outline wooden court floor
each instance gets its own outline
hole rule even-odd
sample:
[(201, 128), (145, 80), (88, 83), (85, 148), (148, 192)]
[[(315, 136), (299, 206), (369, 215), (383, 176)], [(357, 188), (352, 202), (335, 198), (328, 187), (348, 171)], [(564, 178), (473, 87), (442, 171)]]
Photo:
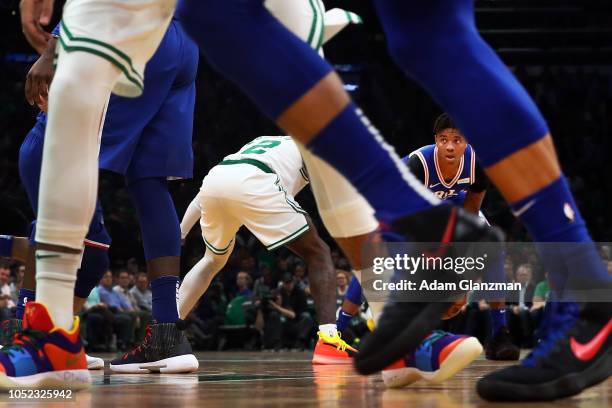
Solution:
[[(0, 407), (74, 407), (135, 408), (156, 407), (180, 408), (197, 407), (302, 407), (311, 406), (348, 408), (369, 407), (461, 408), (465, 407), (496, 408), (533, 406), (538, 407), (570, 407), (589, 408), (612, 407), (612, 379), (576, 397), (551, 403), (531, 404), (519, 404), (489, 403), (476, 396), (474, 385), (478, 378), (503, 364), (487, 361), (482, 357), (452, 379), (440, 385), (430, 386), (418, 383), (410, 387), (398, 390), (386, 390), (379, 375), (364, 378), (356, 373), (349, 366), (311, 366), (309, 353), (222, 352), (218, 353), (198, 353), (200, 368), (198, 373), (187, 375), (115, 375), (106, 370), (92, 372), (94, 384), (90, 391), (77, 393), (74, 400), (58, 402), (44, 401), (11, 401), (5, 396), (0, 397)], [(114, 356), (101, 355), (108, 361)]]

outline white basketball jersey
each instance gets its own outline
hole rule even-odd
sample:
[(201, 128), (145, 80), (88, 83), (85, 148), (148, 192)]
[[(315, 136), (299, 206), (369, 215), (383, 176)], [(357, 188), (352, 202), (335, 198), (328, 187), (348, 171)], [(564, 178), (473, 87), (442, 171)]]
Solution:
[(276, 173), (287, 192), (294, 196), (308, 184), (308, 177), (298, 148), (290, 136), (262, 136), (255, 139), (241, 148), (239, 152), (226, 156), (223, 160), (253, 160), (263, 163)]

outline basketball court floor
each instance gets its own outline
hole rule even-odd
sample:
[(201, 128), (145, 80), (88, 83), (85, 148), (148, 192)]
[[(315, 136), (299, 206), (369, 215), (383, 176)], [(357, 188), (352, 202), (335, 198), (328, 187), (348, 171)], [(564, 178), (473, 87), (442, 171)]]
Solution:
[[(407, 388), (396, 390), (385, 389), (380, 376), (363, 377), (355, 373), (351, 366), (313, 366), (310, 362), (311, 353), (302, 352), (225, 352), (213, 353), (197, 353), (200, 364), (199, 373), (183, 375), (136, 374), (128, 375), (111, 374), (109, 370), (92, 371), (93, 385), (90, 391), (75, 393), (73, 400), (11, 400), (8, 395), (0, 396), (0, 407), (79, 407), (121, 408), (126, 407), (144, 408), (149, 407), (187, 408), (194, 407), (302, 407), (311, 406), (348, 408), (371, 407), (457, 408), (472, 407), (484, 408), (553, 407), (599, 408), (612, 407), (612, 379), (576, 397), (551, 403), (523, 404), (489, 403), (479, 398), (475, 392), (474, 385), (477, 379), (486, 373), (505, 364), (488, 361), (481, 357), (471, 366), (450, 380), (440, 385), (428, 385), (419, 383)], [(108, 362), (114, 355), (100, 355)]]

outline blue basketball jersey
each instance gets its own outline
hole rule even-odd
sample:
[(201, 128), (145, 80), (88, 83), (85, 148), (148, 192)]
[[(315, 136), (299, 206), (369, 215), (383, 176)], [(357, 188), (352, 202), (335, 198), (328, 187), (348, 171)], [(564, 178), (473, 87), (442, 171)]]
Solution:
[(441, 169), (438, 163), (437, 154), (438, 147), (433, 144), (425, 146), (410, 153), (406, 159), (417, 156), (423, 166), (424, 172), (424, 185), (435, 195), (442, 200), (448, 200), (459, 206), (463, 206), (465, 198), (470, 186), (475, 182), (476, 176), (476, 158), (472, 147), (468, 145), (460, 162), (459, 168), (457, 173), (452, 180), (444, 180)]

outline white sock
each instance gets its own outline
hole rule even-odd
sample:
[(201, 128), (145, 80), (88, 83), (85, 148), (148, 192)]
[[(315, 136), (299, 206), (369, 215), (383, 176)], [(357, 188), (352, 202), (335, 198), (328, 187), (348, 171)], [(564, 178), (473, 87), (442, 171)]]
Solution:
[(36, 250), (36, 263), (37, 269), (36, 280), (37, 284), (36, 291), (36, 302), (43, 303), (47, 308), (52, 320), (56, 327), (61, 327), (67, 330), (71, 330), (73, 326), (73, 306), (74, 286), (76, 279), (76, 272), (80, 265), (82, 257), (80, 253), (76, 254), (45, 250)]
[(326, 334), (331, 337), (335, 337), (337, 333), (337, 328), (335, 323), (333, 324), (327, 324), (319, 325), (319, 331), (320, 331)]

